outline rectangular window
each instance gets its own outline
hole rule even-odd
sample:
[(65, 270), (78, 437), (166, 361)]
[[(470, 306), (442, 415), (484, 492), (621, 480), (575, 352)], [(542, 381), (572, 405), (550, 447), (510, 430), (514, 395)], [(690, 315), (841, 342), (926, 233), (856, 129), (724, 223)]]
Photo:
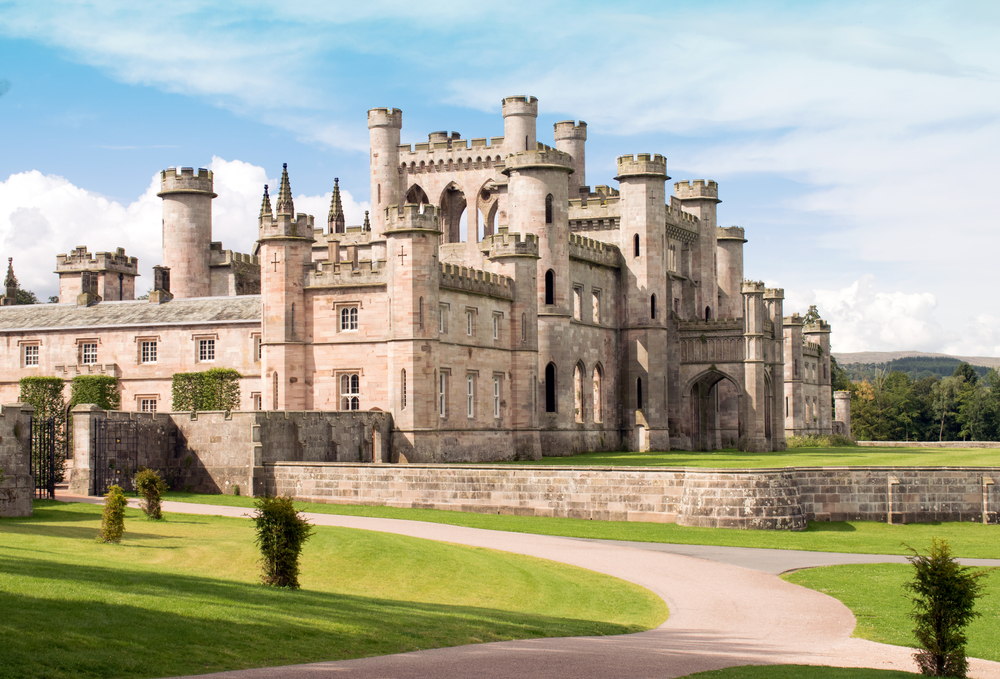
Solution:
[(39, 344), (29, 344), (24, 346), (23, 351), (23, 363), (25, 367), (37, 367), (39, 364)]
[(440, 371), (439, 374), (439, 406), (440, 416), (443, 420), (447, 415), (447, 404), (446, 400), (447, 390), (447, 373)]
[(198, 362), (211, 362), (215, 360), (215, 339), (198, 339)]
[(358, 306), (344, 306), (340, 308), (340, 331), (356, 331), (358, 328)]
[(140, 408), (140, 412), (147, 413), (155, 413), (157, 409), (157, 399), (153, 398), (141, 398), (139, 402)]
[(439, 306), (439, 334), (447, 334), (447, 317), (449, 306), (443, 304)]
[(467, 329), (467, 335), (471, 337), (474, 333), (474, 313), (471, 309), (466, 311)]
[(467, 416), (472, 419), (475, 415), (474, 408), (475, 379), (474, 375), (467, 375)]
[(143, 364), (152, 364), (157, 362), (157, 343), (154, 339), (149, 341), (140, 341), (140, 362)]
[(87, 365), (97, 364), (97, 343), (88, 343), (80, 344), (81, 363)]
[(593, 319), (593, 323), (599, 325), (601, 321), (601, 310), (600, 306), (601, 298), (601, 291), (596, 289), (592, 291)]
[(262, 395), (256, 392), (251, 394), (251, 398), (254, 411), (262, 411)]
[(501, 316), (498, 314), (494, 314), (492, 318), (493, 336), (493, 340), (498, 340), (500, 332), (500, 320)]
[(260, 362), (262, 355), (262, 338), (260, 334), (252, 334), (254, 362)]
[(573, 318), (576, 320), (582, 320), (582, 288), (578, 287), (573, 287)]
[(501, 389), (500, 376), (496, 375), (493, 378), (493, 404), (494, 418), (500, 418), (500, 397)]

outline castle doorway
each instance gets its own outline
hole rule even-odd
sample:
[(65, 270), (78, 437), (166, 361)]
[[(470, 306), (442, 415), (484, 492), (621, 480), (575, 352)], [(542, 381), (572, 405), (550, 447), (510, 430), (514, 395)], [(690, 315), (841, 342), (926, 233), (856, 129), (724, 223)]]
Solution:
[(717, 370), (709, 370), (694, 379), (689, 390), (689, 426), (691, 445), (691, 450), (706, 452), (726, 448), (736, 448), (743, 429), (743, 415), (744, 395), (738, 384), (729, 375)]

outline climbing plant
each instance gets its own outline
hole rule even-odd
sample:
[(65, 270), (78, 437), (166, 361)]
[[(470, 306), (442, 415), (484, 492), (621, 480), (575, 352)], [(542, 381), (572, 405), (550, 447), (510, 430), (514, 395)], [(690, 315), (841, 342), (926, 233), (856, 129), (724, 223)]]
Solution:
[(233, 369), (221, 368), (214, 368), (198, 373), (175, 373), (172, 382), (172, 408), (175, 412), (219, 410), (238, 410), (241, 396), (239, 380), (241, 376), (239, 372)]

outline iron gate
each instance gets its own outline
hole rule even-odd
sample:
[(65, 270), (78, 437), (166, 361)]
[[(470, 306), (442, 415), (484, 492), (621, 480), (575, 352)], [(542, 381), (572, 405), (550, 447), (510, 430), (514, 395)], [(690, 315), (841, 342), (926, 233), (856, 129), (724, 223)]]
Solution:
[(95, 493), (102, 496), (107, 494), (109, 488), (113, 485), (117, 485), (127, 492), (135, 492), (135, 476), (138, 464), (139, 450), (138, 422), (131, 420), (101, 420), (96, 423), (95, 434)]
[(32, 417), (30, 423), (31, 453), (31, 472), (34, 478), (35, 490), (35, 498), (40, 499), (55, 499), (55, 488), (58, 472), (55, 459), (55, 418), (36, 418)]

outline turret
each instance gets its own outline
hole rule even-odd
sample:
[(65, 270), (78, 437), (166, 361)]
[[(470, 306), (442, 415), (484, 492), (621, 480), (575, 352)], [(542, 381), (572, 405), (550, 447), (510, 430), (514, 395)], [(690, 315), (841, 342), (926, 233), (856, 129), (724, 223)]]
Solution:
[(833, 422), (832, 411), (832, 390), (830, 341), (831, 325), (820, 318), (816, 312), (815, 307), (811, 307), (806, 317), (813, 322), (806, 323), (803, 328), (803, 340), (818, 345), (820, 350), (816, 368), (817, 398), (816, 426), (820, 435), (828, 435), (832, 433)]
[(399, 176), (399, 156), (400, 132), (402, 125), (402, 113), (400, 109), (390, 108), (376, 108), (368, 110), (368, 125), (370, 133), (371, 199), (373, 219), (371, 226), (374, 235), (379, 236), (385, 231), (385, 209), (388, 205), (401, 204), (401, 194)]
[(853, 438), (851, 430), (851, 391), (834, 391), (833, 395), (835, 402), (835, 423), (836, 425), (834, 433), (840, 434), (849, 438)]
[(682, 209), (700, 220), (699, 238), (692, 250), (692, 277), (698, 285), (696, 296), (696, 307), (699, 318), (709, 319), (718, 317), (718, 294), (716, 272), (716, 235), (717, 219), (718, 187), (716, 181), (694, 180), (693, 182), (683, 181), (675, 183), (675, 196), (680, 200)]
[(802, 339), (803, 321), (798, 313), (783, 318), (783, 348), (785, 368), (784, 372), (785, 400), (783, 407), (786, 437), (803, 435), (806, 424), (806, 414), (804, 408), (804, 386), (803, 345)]
[(783, 305), (784, 293), (782, 288), (766, 288), (763, 297), (767, 317), (771, 324), (772, 352), (769, 357), (768, 369), (770, 377), (771, 398), (769, 420), (768, 419), (769, 430), (768, 434), (771, 439), (771, 450), (776, 451), (786, 450), (784, 403), (785, 396), (784, 373)]
[(585, 174), (585, 144), (587, 137), (587, 124), (583, 121), (576, 123), (572, 121), (561, 121), (554, 124), (554, 137), (557, 149), (572, 156), (574, 173), (569, 176), (569, 188), (568, 193), (571, 200), (581, 197), (579, 188), (586, 185)]
[(532, 150), (536, 149), (536, 121), (538, 110), (538, 101), (535, 96), (508, 96), (502, 100), (502, 111), (505, 129), (504, 142), (506, 153), (514, 153)]
[(335, 178), (335, 182), (332, 194), (330, 208), (328, 216), (328, 234), (341, 233), (345, 233), (346, 229), (346, 225), (339, 185), (339, 178)]
[(743, 410), (746, 415), (746, 420), (741, 427), (740, 450), (752, 452), (767, 452), (771, 450), (770, 438), (772, 433), (770, 416), (772, 403), (768, 396), (766, 374), (768, 370), (765, 333), (768, 316), (767, 309), (764, 303), (765, 287), (762, 282), (744, 281), (742, 285), (744, 338), (746, 353), (744, 361), (744, 388), (748, 398)]
[(212, 235), (212, 201), (217, 195), (213, 190), (213, 174), (205, 168), (197, 169), (189, 168), (169, 168), (161, 172), (161, 191), (157, 194), (163, 201), (162, 209), (163, 223), (162, 245), (163, 249), (162, 264), (172, 270), (174, 298), (204, 297), (211, 295), (210, 250)]
[[(720, 227), (716, 229), (717, 251), (717, 272), (719, 296), (718, 305), (718, 317), (723, 318), (742, 318), (742, 310), (741, 287), (743, 279), (743, 244), (747, 242), (744, 236), (744, 228), (736, 226), (725, 228)], [(781, 317), (779, 312), (776, 327), (780, 327)]]
[(13, 271), (12, 262), (12, 257), (8, 257), (8, 268), (5, 280), (5, 285), (6, 293), (3, 299), (3, 306), (9, 306), (16, 305), (16, 299), (18, 286), (18, 282)]
[(59, 302), (64, 303), (73, 303), (82, 291), (81, 277), (83, 271), (90, 271), (96, 274), (98, 289), (97, 294), (105, 300), (114, 301), (135, 300), (135, 279), (138, 275), (138, 258), (127, 256), (123, 248), (118, 248), (114, 253), (102, 252), (91, 255), (85, 246), (78, 246), (69, 255), (63, 254), (57, 255), (56, 272), (59, 277)]

